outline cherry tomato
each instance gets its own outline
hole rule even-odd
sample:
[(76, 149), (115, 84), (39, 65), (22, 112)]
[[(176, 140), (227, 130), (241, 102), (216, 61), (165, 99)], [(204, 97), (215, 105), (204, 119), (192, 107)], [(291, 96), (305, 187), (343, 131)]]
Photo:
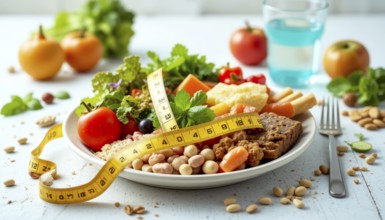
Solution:
[(106, 144), (111, 143), (119, 139), (121, 132), (121, 127), (120, 122), (117, 117), (115, 113), (110, 109), (105, 107), (101, 107), (92, 111), (81, 116), (78, 121), (77, 128), (79, 136), (82, 142), (88, 147), (95, 151), (100, 151), (102, 147)]
[(246, 78), (247, 83), (248, 82), (252, 82), (257, 84), (261, 84), (265, 85), (266, 83), (266, 78), (263, 74), (259, 74), (257, 75), (253, 75)]
[(229, 67), (229, 65), (222, 67), (219, 72), (219, 81), (223, 83), (230, 84), (235, 84), (243, 80), (243, 72), (241, 68), (239, 67)]
[(138, 124), (133, 118), (129, 117), (128, 119), (128, 123), (125, 124), (121, 123), (121, 130), (120, 139), (125, 139), (127, 135), (133, 135), (133, 134), (135, 131), (139, 131), (139, 126)]

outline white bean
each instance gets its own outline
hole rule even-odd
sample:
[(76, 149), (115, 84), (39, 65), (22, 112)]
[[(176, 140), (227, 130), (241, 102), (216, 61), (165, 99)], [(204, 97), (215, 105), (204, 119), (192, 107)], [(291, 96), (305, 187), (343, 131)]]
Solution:
[(192, 168), (196, 168), (202, 166), (202, 164), (203, 164), (205, 160), (203, 156), (201, 155), (195, 155), (193, 156), (188, 159), (188, 163)]
[(215, 158), (215, 156), (213, 150), (209, 148), (207, 148), (203, 149), (200, 153), (200, 155), (202, 155), (206, 161), (209, 160), (214, 160)]
[(173, 170), (172, 166), (168, 163), (158, 163), (152, 166), (152, 168), (153, 172), (156, 173), (168, 174), (172, 174)]
[(152, 166), (158, 163), (163, 163), (165, 160), (165, 155), (156, 153), (157, 154), (154, 154), (149, 157), (148, 164)]
[(172, 166), (175, 170), (179, 170), (181, 165), (186, 164), (186, 161), (183, 159), (179, 157), (177, 158), (175, 158), (172, 162), (171, 164)]
[(208, 160), (203, 164), (202, 169), (205, 174), (212, 174), (217, 173), (219, 168), (218, 164), (214, 161), (210, 160)]
[(197, 154), (198, 152), (198, 148), (194, 145), (188, 145), (190, 146), (186, 146), (184, 149), (184, 155), (188, 157), (191, 157)]
[(179, 167), (179, 171), (181, 175), (190, 175), (192, 174), (193, 170), (188, 164), (183, 164)]
[(136, 170), (141, 170), (143, 165), (143, 161), (140, 159), (136, 159), (132, 161), (132, 168)]

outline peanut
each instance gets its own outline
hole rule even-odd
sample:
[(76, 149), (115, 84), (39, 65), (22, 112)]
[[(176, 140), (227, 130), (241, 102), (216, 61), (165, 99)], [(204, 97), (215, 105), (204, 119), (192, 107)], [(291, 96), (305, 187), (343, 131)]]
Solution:
[(352, 169), (351, 168), (347, 170), (347, 174), (350, 176), (355, 176), (356, 174), (356, 172)]
[(171, 164), (175, 170), (179, 170), (181, 165), (186, 164), (185, 160), (179, 157), (177, 158), (175, 158), (172, 162)]
[(355, 178), (354, 181), (355, 184), (359, 184), (360, 183), (359, 179)]
[(352, 112), (349, 116), (352, 121), (357, 122), (362, 119), (362, 116), (357, 114), (352, 114)]
[(338, 152), (348, 152), (349, 148), (346, 146), (341, 145), (336, 147)]
[(25, 137), (24, 138), (20, 138), (17, 140), (20, 145), (22, 145), (26, 144), (28, 139)]
[(360, 153), (359, 156), (359, 157), (364, 159), (365, 157), (366, 159), (366, 155), (364, 153)]
[(368, 171), (368, 168), (366, 167), (361, 167), (360, 170), (364, 172)]
[(370, 108), (370, 109), (368, 113), (371, 118), (376, 119), (380, 117), (380, 112), (378, 108), (379, 107), (374, 107)]
[(329, 167), (326, 165), (321, 165), (319, 168), (322, 174), (326, 175), (329, 174)]
[(157, 154), (153, 154), (149, 157), (148, 162), (148, 164), (152, 166), (159, 163), (163, 163), (165, 160), (165, 155), (156, 153)]
[(142, 167), (142, 171), (147, 172), (153, 172), (152, 168), (153, 167), (147, 164), (144, 164)]
[(143, 161), (140, 159), (136, 159), (132, 161), (132, 168), (136, 170), (141, 170), (143, 165)]
[(173, 170), (172, 166), (168, 163), (157, 163), (152, 166), (152, 170), (154, 173), (171, 174), (172, 174)]
[(125, 213), (128, 215), (132, 215), (134, 212), (133, 213), (133, 209), (130, 205), (126, 205), (124, 208)]
[(56, 116), (48, 115), (49, 116), (44, 116), (37, 121), (36, 124), (41, 127), (47, 127), (53, 125), (56, 121)]
[(227, 197), (229, 198), (225, 198), (224, 201), (224, 205), (227, 206), (231, 204), (233, 204), (237, 203), (237, 201), (235, 197)]
[(374, 119), (373, 121), (373, 125), (374, 123), (377, 127), (381, 128), (384, 128), (385, 127), (385, 123), (382, 121), (378, 119)]
[(136, 214), (142, 214), (146, 212), (144, 211), (146, 211), (144, 207), (139, 205), (140, 206), (136, 206), (133, 208), (133, 212)]
[(215, 158), (215, 157), (214, 153), (212, 149), (206, 148), (207, 149), (203, 149), (200, 153), (200, 155), (202, 155), (206, 161), (209, 160), (214, 160)]
[(256, 204), (251, 204), (247, 206), (246, 211), (248, 213), (252, 213), (256, 212), (256, 211), (258, 207)]
[(358, 171), (359, 169), (359, 167), (358, 166), (354, 166), (351, 168), (355, 171)]
[(373, 153), (369, 156), (372, 156), (376, 158), (378, 157), (378, 154), (377, 153)]
[(367, 123), (369, 124), (365, 124), (364, 127), (365, 129), (370, 130), (377, 130), (378, 128), (375, 124), (371, 123)]
[(304, 204), (303, 201), (302, 201), (298, 199), (293, 199), (293, 203), (296, 207), (300, 209), (304, 208)]
[(283, 191), (280, 187), (276, 186), (277, 187), (273, 187), (272, 191), (274, 196), (279, 197), (281, 197), (283, 193)]
[(262, 197), (260, 198), (259, 198), (258, 202), (260, 203), (258, 204), (265, 205), (271, 205), (272, 203), (272, 199), (269, 197)]
[(286, 195), (289, 196), (293, 196), (295, 191), (295, 187), (289, 187), (287, 190)]
[(300, 196), (303, 196), (307, 194), (307, 190), (304, 186), (300, 186), (296, 188), (294, 194), (294, 195), (302, 197)]
[(341, 115), (345, 116), (349, 116), (349, 112), (345, 110), (344, 109), (341, 113)]
[(184, 153), (183, 154), (188, 157), (191, 157), (197, 154), (198, 152), (198, 150), (196, 146), (194, 145), (188, 145), (190, 146), (186, 146), (184, 150)]
[(373, 164), (374, 163), (376, 158), (373, 156), (372, 155), (368, 156), (366, 159), (365, 157), (365, 162), (368, 164)]
[(14, 153), (15, 149), (15, 147), (13, 146), (8, 146), (3, 148), (6, 153)]
[(299, 181), (299, 185), (302, 186), (307, 187), (305, 188), (310, 188), (312, 186), (312, 182), (310, 180), (306, 179), (302, 179)]
[(193, 156), (188, 159), (188, 163), (192, 168), (196, 168), (202, 166), (202, 165), (205, 161), (204, 157), (201, 155), (195, 155)]
[(228, 205), (226, 208), (226, 211), (230, 213), (234, 213), (240, 211), (240, 205), (238, 204), (230, 204), (232, 205)]
[(361, 127), (363, 127), (367, 124), (371, 123), (372, 122), (372, 118), (364, 118), (360, 120), (357, 122)]
[(285, 197), (284, 197), (280, 199), (280, 203), (284, 205), (286, 205), (290, 203), (290, 199)]
[(9, 179), (3, 182), (3, 183), (6, 187), (10, 187), (15, 186), (15, 180), (13, 179)]
[(321, 174), (321, 173), (320, 169), (315, 169), (314, 172), (315, 177), (316, 176), (320, 176)]

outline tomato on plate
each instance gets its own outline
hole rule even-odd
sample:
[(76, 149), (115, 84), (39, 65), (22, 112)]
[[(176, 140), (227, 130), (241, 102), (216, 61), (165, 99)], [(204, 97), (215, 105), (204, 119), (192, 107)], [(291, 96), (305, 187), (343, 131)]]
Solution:
[(81, 140), (86, 146), (95, 151), (100, 151), (102, 147), (106, 144), (111, 143), (119, 139), (121, 132), (121, 125), (115, 113), (110, 109), (106, 107), (100, 107), (81, 116), (78, 121), (77, 128), (79, 136)]
[(128, 122), (125, 124), (121, 123), (121, 130), (120, 139), (125, 139), (127, 135), (133, 135), (135, 131), (139, 131), (139, 126), (137, 122), (133, 118), (129, 117), (128, 118)]
[(246, 78), (247, 83), (248, 82), (252, 82), (257, 84), (261, 84), (265, 85), (266, 83), (266, 77), (262, 74), (256, 74), (258, 75), (253, 75)]
[(227, 65), (222, 67), (219, 71), (219, 82), (225, 83), (228, 84), (238, 84), (243, 82), (243, 72), (241, 68), (242, 67), (236, 66), (238, 67), (230, 67), (228, 63)]

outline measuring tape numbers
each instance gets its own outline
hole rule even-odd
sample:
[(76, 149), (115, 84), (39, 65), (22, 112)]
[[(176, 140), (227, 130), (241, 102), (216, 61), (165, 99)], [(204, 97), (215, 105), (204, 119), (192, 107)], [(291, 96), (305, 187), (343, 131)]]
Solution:
[[(258, 113), (246, 113), (234, 115), (190, 127), (179, 129), (168, 102), (164, 89), (161, 69), (148, 76), (149, 89), (153, 99), (160, 101), (158, 106), (154, 103), (158, 118), (165, 123), (165, 132), (142, 139), (128, 144), (105, 163), (92, 180), (87, 183), (75, 187), (63, 188), (53, 188), (47, 185), (43, 184), (43, 181), (39, 180), (39, 195), (41, 199), (50, 203), (65, 204), (70, 204), (84, 202), (92, 199), (102, 194), (113, 182), (124, 168), (135, 159), (140, 158), (145, 155), (161, 150), (184, 146), (197, 143), (241, 130), (257, 128), (262, 128), (259, 118)], [(52, 140), (63, 137), (62, 128), (62, 124), (57, 124), (49, 129), (41, 143), (31, 152), (31, 158), (29, 164), (29, 172), (35, 177), (56, 169), (56, 164), (50, 161), (39, 158), (44, 149), (45, 145)], [(163, 91), (159, 88), (159, 94), (157, 86), (163, 86)], [(162, 81), (161, 85), (157, 82)], [(165, 97), (165, 102), (162, 101)]]

